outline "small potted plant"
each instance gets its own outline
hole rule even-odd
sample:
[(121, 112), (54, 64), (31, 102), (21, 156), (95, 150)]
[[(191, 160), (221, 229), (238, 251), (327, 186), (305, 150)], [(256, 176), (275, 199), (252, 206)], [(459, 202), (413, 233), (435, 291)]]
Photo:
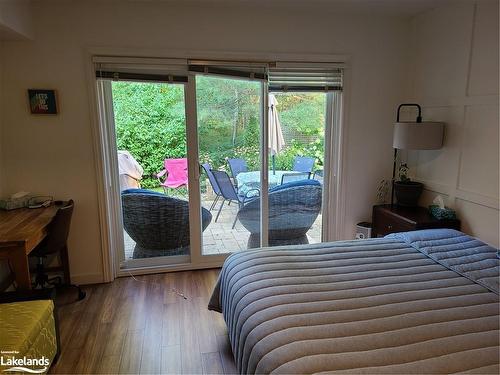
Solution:
[(423, 190), (423, 184), (418, 182), (412, 181), (408, 176), (408, 167), (406, 163), (401, 163), (399, 170), (399, 181), (394, 181), (394, 190), (397, 202), (398, 205), (408, 207), (415, 207), (418, 205), (418, 201)]

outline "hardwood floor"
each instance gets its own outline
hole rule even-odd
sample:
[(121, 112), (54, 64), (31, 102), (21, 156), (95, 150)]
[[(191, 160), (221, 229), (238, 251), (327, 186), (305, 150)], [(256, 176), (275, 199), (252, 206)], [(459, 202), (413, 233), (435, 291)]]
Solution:
[[(88, 296), (83, 301), (59, 306), (59, 315), (62, 353), (58, 361), (51, 369), (50, 373), (137, 374), (232, 374), (236, 373), (225, 324), (221, 314), (207, 310), (207, 304), (220, 269), (159, 274), (116, 279), (113, 283), (85, 287)], [(173, 289), (184, 294), (186, 299), (173, 291)], [(66, 302), (62, 295), (61, 304)]]

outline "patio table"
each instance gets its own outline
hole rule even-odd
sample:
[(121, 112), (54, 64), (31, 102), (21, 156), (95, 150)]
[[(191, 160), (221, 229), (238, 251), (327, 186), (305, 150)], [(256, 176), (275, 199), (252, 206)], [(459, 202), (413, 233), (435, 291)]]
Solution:
[[(253, 197), (259, 195), (258, 191), (250, 191), (256, 189), (260, 189), (261, 184), (260, 179), (260, 171), (252, 171), (248, 172), (243, 172), (239, 173), (236, 177), (238, 189), (238, 194), (242, 196)], [(292, 171), (287, 171), (277, 170), (274, 172), (271, 170), (269, 170), (268, 179), (268, 184), (269, 188), (276, 186), (281, 184), (282, 176), (286, 174), (295, 174), (300, 172)]]

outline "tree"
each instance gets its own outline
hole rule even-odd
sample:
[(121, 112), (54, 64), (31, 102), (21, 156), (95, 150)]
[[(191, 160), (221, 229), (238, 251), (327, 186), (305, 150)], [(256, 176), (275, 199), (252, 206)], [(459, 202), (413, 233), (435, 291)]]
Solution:
[[(162, 170), (164, 158), (186, 157), (186, 123), (183, 85), (159, 83), (113, 82), (113, 100), (115, 117), (117, 148), (128, 150), (145, 169), (142, 186), (148, 188), (159, 186), (153, 174)], [(197, 115), (200, 162), (208, 162), (216, 169), (226, 169), (226, 159), (232, 157), (243, 157), (252, 169), (259, 169), (260, 124), (260, 83), (244, 80), (227, 79), (208, 76), (196, 76), (197, 94)], [(322, 165), (326, 95), (322, 93), (281, 93), (276, 95), (279, 103), (278, 109), (287, 146), (275, 159), (278, 169), (290, 169), (295, 155), (315, 155)]]

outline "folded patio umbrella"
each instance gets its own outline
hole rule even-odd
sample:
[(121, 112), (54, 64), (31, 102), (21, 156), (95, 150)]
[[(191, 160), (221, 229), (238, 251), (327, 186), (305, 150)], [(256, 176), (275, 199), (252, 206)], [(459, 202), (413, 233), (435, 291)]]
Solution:
[(269, 124), (268, 123), (269, 133), (269, 142), (268, 146), (271, 154), (272, 160), (273, 175), (275, 172), (275, 155), (279, 153), (284, 147), (285, 143), (279, 118), (278, 113), (276, 108), (278, 104), (277, 98), (273, 94), (269, 94), (269, 114), (268, 118)]
[(143, 168), (129, 152), (125, 150), (118, 150), (118, 159), (119, 175), (120, 187), (121, 191), (131, 188), (137, 188), (141, 186), (139, 182), (142, 178), (143, 174)]

